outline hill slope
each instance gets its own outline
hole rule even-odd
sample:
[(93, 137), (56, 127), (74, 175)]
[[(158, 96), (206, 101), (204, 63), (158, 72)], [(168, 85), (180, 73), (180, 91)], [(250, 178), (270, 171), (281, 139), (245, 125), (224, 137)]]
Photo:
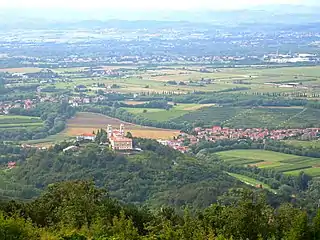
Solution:
[(42, 189), (52, 183), (68, 180), (74, 180), (93, 179), (98, 186), (106, 186), (109, 191), (111, 196), (115, 197), (121, 201), (128, 203), (156, 205), (168, 204), (178, 206), (190, 204), (194, 207), (202, 208), (208, 206), (217, 200), (217, 197), (221, 195), (230, 188), (240, 186), (240, 182), (220, 170), (217, 166), (209, 167), (199, 164), (196, 159), (187, 156), (161, 145), (154, 141), (140, 139), (135, 141), (135, 145), (143, 149), (144, 151), (134, 155), (127, 156), (116, 154), (108, 149), (97, 144), (89, 144), (80, 148), (79, 152), (69, 153), (63, 153), (61, 150), (66, 146), (61, 146), (57, 145), (53, 148), (47, 151), (38, 151), (33, 154), (15, 170), (10, 173), (12, 177), (18, 182), (32, 186), (37, 189)]

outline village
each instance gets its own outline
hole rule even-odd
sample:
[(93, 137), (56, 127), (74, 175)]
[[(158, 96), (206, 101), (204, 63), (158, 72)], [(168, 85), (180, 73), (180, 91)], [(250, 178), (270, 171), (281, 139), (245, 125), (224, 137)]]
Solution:
[(170, 147), (184, 153), (188, 152), (190, 148), (190, 145), (194, 145), (201, 141), (207, 141), (214, 142), (226, 140), (249, 139), (253, 141), (264, 140), (270, 139), (271, 140), (275, 140), (298, 139), (307, 141), (319, 139), (320, 135), (320, 128), (290, 129), (277, 129), (271, 130), (263, 128), (234, 129), (232, 128), (218, 126), (214, 126), (211, 128), (194, 128), (193, 135), (182, 133), (178, 138), (171, 140), (158, 140), (158, 142), (162, 144)]

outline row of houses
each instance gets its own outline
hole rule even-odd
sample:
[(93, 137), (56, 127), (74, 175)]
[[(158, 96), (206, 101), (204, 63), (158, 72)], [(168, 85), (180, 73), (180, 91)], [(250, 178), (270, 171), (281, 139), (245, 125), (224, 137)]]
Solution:
[(15, 108), (20, 108), (29, 109), (33, 107), (34, 106), (33, 101), (33, 100), (28, 99), (26, 100), (18, 100), (11, 102), (0, 102), (0, 114), (6, 115), (9, 114), (10, 109)]
[(229, 128), (227, 127), (214, 126), (211, 128), (194, 128), (195, 135), (190, 135), (185, 133), (181, 133), (177, 139), (171, 140), (157, 140), (161, 144), (170, 147), (183, 153), (188, 152), (190, 146), (204, 140), (213, 142), (225, 140), (250, 139), (254, 141), (262, 140), (267, 139), (278, 140), (282, 140), (290, 138), (298, 138), (303, 140), (320, 139), (320, 128), (291, 129), (284, 129), (270, 130), (262, 128), (238, 129)]
[(106, 97), (104, 96), (88, 97), (76, 96), (78, 97), (70, 97), (68, 101), (71, 106), (76, 107), (82, 104), (84, 104), (97, 103), (106, 99)]
[(198, 139), (205, 139), (211, 141), (223, 140), (228, 139), (247, 139), (256, 140), (265, 139), (282, 140), (290, 138), (294, 138), (302, 136), (307, 137), (314, 139), (318, 138), (320, 134), (320, 128), (315, 128), (293, 129), (282, 129), (270, 130), (263, 128), (238, 129), (229, 128), (225, 127), (223, 128), (219, 126), (213, 126), (215, 127), (205, 129), (201, 128), (195, 128), (194, 130)]

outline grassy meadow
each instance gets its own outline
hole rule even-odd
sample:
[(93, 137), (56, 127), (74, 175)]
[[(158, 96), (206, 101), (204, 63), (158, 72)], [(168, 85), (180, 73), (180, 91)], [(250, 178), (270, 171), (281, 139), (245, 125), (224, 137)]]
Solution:
[(320, 148), (320, 142), (319, 140), (309, 141), (290, 140), (286, 140), (285, 143), (291, 145), (298, 147), (313, 148)]
[(236, 165), (251, 166), (255, 166), (259, 168), (273, 169), (290, 175), (298, 175), (302, 171), (307, 173), (314, 177), (320, 176), (320, 158), (314, 158), (287, 154), (269, 151), (261, 150), (232, 150), (228, 151), (220, 152), (216, 154), (220, 159), (230, 164)]
[(177, 105), (168, 110), (163, 109), (149, 108), (123, 108), (127, 111), (133, 114), (135, 114), (141, 116), (150, 120), (159, 121), (168, 121), (182, 116), (190, 112), (194, 112), (201, 109), (207, 107), (215, 105), (213, 104), (177, 104)]
[(32, 128), (39, 127), (43, 126), (43, 122), (40, 118), (36, 117), (32, 117), (15, 115), (0, 115), (0, 129), (11, 129), (28, 128)]
[(237, 128), (252, 128), (256, 127), (273, 128), (279, 128), (283, 127), (288, 128), (297, 128), (315, 126), (320, 126), (320, 110), (316, 109), (291, 108), (275, 107), (255, 108), (239, 107), (207, 107), (194, 112), (190, 112), (173, 120), (175, 122), (179, 123), (187, 121), (190, 122), (194, 122), (198, 121), (203, 122), (206, 126), (221, 125)]
[[(92, 88), (93, 83), (104, 83), (108, 85), (116, 84), (121, 87), (116, 90), (124, 93), (131, 92), (164, 92), (186, 93), (194, 91), (214, 92), (237, 87), (248, 87), (249, 89), (244, 91), (249, 93), (260, 92), (262, 93), (267, 92), (319, 92), (317, 89), (307, 89), (281, 88), (274, 86), (264, 84), (271, 82), (281, 83), (292, 82), (301, 82), (305, 86), (315, 86), (320, 84), (320, 66), (308, 67), (253, 67), (231, 68), (216, 68), (212, 66), (170, 66), (147, 69), (137, 65), (124, 64), (117, 66), (102, 66), (103, 69), (107, 70), (122, 71), (123, 77), (112, 78), (107, 76), (95, 77), (87, 77), (81, 72), (87, 69), (83, 67), (67, 68), (54, 68), (53, 71), (59, 73), (61, 76), (72, 79), (72, 82), (57, 82), (56, 88), (71, 89), (76, 85), (82, 84)], [(26, 73), (39, 72), (41, 68), (9, 68), (7, 69), (0, 69), (0, 72), (21, 73)], [(201, 86), (187, 84), (191, 81), (195, 83), (202, 79), (211, 79), (213, 83)], [(187, 85), (171, 85), (167, 83), (169, 81), (183, 82)], [(238, 84), (240, 79), (247, 84)]]
[(270, 186), (264, 183), (253, 178), (248, 177), (240, 174), (230, 173), (228, 172), (229, 175), (248, 185), (255, 187), (258, 185), (262, 185), (263, 188), (268, 190), (274, 193), (276, 193), (276, 191), (272, 189), (271, 188)]

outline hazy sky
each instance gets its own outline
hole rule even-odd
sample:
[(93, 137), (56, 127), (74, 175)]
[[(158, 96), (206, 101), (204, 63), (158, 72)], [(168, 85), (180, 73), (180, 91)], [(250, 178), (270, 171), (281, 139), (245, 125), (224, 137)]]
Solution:
[(54, 8), (58, 7), (80, 9), (112, 8), (138, 9), (183, 9), (201, 9), (205, 8), (210, 9), (224, 9), (245, 8), (250, 6), (254, 6), (266, 4), (296, 4), (315, 3), (319, 0), (159, 0), (161, 1), (153, 0), (0, 0), (0, 8), (9, 7), (17, 7), (21, 8), (28, 7), (32, 8), (36, 7), (47, 8), (54, 7)]

